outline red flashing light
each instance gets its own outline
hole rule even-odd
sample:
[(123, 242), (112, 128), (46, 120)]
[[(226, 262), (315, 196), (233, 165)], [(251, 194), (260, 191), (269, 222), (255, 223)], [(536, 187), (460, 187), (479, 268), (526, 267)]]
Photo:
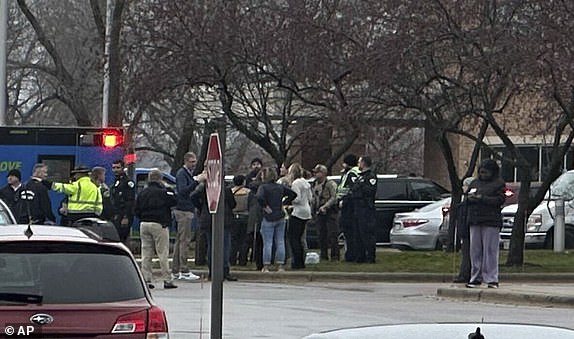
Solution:
[(104, 132), (102, 135), (102, 145), (107, 148), (112, 148), (122, 144), (122, 136), (118, 134), (115, 132)]
[(137, 158), (136, 153), (129, 153), (131, 154), (126, 154), (124, 157), (124, 162), (127, 166), (127, 164), (132, 164), (136, 162)]

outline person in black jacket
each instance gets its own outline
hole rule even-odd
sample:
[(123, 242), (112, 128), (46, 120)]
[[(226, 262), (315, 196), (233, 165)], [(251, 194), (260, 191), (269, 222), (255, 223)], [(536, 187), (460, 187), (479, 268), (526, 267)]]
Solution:
[(354, 237), (355, 244), (353, 247), (355, 251), (355, 261), (358, 263), (375, 263), (376, 251), (375, 217), (375, 198), (377, 190), (377, 175), (371, 170), (372, 162), (371, 158), (367, 156), (362, 156), (358, 162), (361, 173), (351, 188), (350, 193), (354, 211)]
[(30, 180), (26, 183), (20, 192), (20, 202), (18, 208), (18, 223), (47, 224), (55, 224), (56, 219), (52, 211), (51, 202), (48, 191), (48, 188), (41, 182), (47, 179), (48, 166), (42, 163), (34, 164), (33, 173)]
[[(115, 177), (114, 183), (112, 185), (109, 189), (109, 198), (108, 200), (103, 193), (104, 203), (103, 215), (107, 220), (108, 212), (110, 218), (117, 230), (121, 241), (126, 244), (128, 240), (133, 220), (133, 213), (135, 197), (135, 184), (133, 180), (129, 178), (125, 171), (125, 164), (123, 160), (119, 159), (112, 162), (112, 171)], [(112, 204), (106, 209), (107, 200)]]
[(498, 288), (499, 235), (502, 224), (501, 207), (505, 199), (504, 193), (505, 183), (499, 176), (500, 168), (494, 160), (486, 159), (480, 165), (478, 171), (478, 178), (471, 182), (467, 195), (467, 208), (468, 222), (470, 226), (470, 242), (471, 274), (470, 281), (466, 286), (470, 288), (479, 287), (483, 281), (490, 288)]
[(0, 198), (4, 201), (17, 220), (18, 216), (17, 214), (18, 212), (19, 194), (23, 187), (21, 181), (21, 173), (18, 169), (13, 169), (8, 172), (7, 179), (7, 185), (0, 189)]
[(162, 185), (162, 173), (158, 170), (151, 170), (148, 175), (148, 186), (137, 196), (136, 201), (135, 212), (140, 221), (140, 230), (142, 261), (142, 271), (149, 287), (153, 289), (152, 260), (155, 251), (159, 259), (164, 288), (169, 289), (178, 287), (173, 282), (170, 272), (168, 260), (169, 252), (169, 229), (168, 227), (171, 222), (171, 207), (175, 206), (177, 202), (175, 193)]
[[(199, 228), (203, 230), (207, 238), (207, 245), (208, 275), (211, 279), (212, 264), (211, 266), (212, 238), (212, 216), (209, 210), (206, 191), (206, 181), (202, 180), (196, 188), (191, 194), (190, 199), (199, 212)], [(224, 194), (224, 256), (223, 260), (224, 264), (224, 279), (230, 281), (237, 281), (237, 278), (230, 274), (230, 260), (229, 262), (231, 251), (231, 229), (234, 222), (232, 209), (236, 207), (236, 201), (230, 187), (224, 187)]]

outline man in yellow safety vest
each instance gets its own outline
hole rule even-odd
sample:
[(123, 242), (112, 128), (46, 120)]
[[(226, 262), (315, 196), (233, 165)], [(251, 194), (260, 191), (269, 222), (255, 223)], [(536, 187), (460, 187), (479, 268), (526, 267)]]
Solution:
[(93, 217), (97, 217), (102, 213), (103, 207), (102, 197), (100, 189), (92, 181), (89, 175), (91, 170), (84, 166), (78, 166), (71, 171), (73, 178), (73, 183), (51, 183), (51, 189), (55, 191), (63, 193), (68, 197), (67, 208), (67, 214), (69, 221), (69, 225), (82, 218)]

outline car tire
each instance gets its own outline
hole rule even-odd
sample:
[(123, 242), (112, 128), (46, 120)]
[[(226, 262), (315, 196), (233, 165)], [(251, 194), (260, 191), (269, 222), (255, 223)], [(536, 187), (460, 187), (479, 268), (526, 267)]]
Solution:
[[(574, 226), (570, 225), (566, 225), (565, 228), (565, 249), (574, 249)], [(544, 244), (544, 249), (547, 249), (552, 250), (554, 247), (554, 228), (552, 228), (547, 232)]]

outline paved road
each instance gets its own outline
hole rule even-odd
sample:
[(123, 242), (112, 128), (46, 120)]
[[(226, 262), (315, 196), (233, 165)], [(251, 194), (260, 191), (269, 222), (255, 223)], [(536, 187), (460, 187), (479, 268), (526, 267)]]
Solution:
[[(359, 283), (297, 282), (291, 283), (225, 282), (224, 287), (224, 319), (223, 332), (225, 338), (300, 338), (311, 333), (335, 328), (392, 323), (471, 321), (537, 323), (574, 328), (572, 309), (525, 306), (502, 305), (437, 298), (437, 288), (448, 288), (451, 284), (423, 283)], [(210, 318), (210, 284), (180, 282), (180, 288), (173, 290), (155, 289), (153, 293), (157, 302), (167, 311), (172, 339), (209, 338)]]

